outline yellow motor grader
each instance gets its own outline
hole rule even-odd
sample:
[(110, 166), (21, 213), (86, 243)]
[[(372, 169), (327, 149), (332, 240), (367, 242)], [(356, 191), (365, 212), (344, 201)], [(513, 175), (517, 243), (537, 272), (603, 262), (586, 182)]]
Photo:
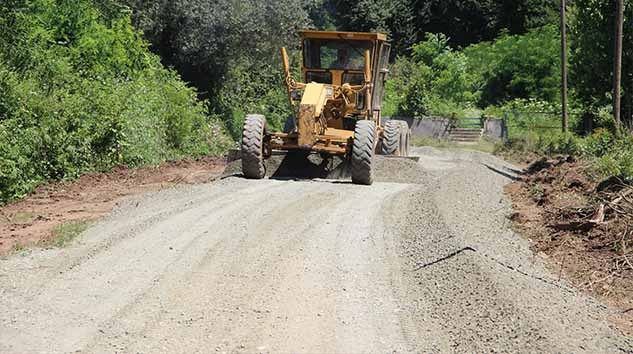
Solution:
[(269, 158), (274, 150), (291, 151), (300, 150), (319, 153), (325, 158), (339, 156), (351, 162), (351, 177), (354, 184), (372, 185), (373, 181), (372, 165), (375, 153), (396, 156), (408, 156), (410, 135), (410, 130), (407, 122), (392, 120), (382, 122), (381, 111), (385, 82), (387, 77), (390, 48), (386, 35), (378, 33), (319, 31), (299, 30), (303, 56), (302, 70), (303, 82), (296, 82), (291, 75), (287, 50), (281, 47), (282, 61), (289, 101), (294, 108), (295, 116), (289, 118), (283, 132), (272, 133), (267, 131), (265, 117), (257, 114), (246, 115), (241, 148), (243, 173), (246, 178), (260, 179), (265, 176), (265, 159)]

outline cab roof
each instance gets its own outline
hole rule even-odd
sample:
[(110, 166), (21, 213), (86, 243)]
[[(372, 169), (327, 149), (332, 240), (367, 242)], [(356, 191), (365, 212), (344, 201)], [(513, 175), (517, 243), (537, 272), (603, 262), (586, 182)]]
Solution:
[(335, 39), (358, 40), (387, 41), (387, 38), (386, 34), (380, 33), (354, 32), (327, 31), (305, 30), (299, 30), (298, 32), (302, 39), (306, 38), (327, 39)]

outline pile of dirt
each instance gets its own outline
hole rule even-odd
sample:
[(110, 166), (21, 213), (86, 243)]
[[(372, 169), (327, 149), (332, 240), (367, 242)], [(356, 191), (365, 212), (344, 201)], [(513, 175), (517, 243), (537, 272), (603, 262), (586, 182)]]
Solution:
[(223, 172), (226, 165), (226, 158), (207, 157), (197, 160), (187, 160), (165, 163), (159, 166), (134, 169), (123, 167), (119, 167), (108, 173), (89, 173), (74, 181), (58, 182), (42, 185), (29, 196), (4, 206), (0, 207), (0, 256), (23, 247), (39, 244), (52, 238), (54, 229), (61, 225), (74, 222), (94, 220), (110, 212), (122, 198), (158, 190), (179, 184), (191, 184), (208, 182), (216, 178)]
[(542, 158), (528, 166), (520, 180), (506, 187), (507, 194), (512, 198), (515, 210), (512, 219), (519, 232), (530, 238), (535, 251), (544, 254), (551, 259), (555, 270), (578, 288), (595, 296), (618, 309), (624, 315), (615, 320), (622, 323), (622, 330), (633, 334), (633, 187), (614, 177), (603, 180), (595, 179), (588, 164), (568, 156), (551, 159)]

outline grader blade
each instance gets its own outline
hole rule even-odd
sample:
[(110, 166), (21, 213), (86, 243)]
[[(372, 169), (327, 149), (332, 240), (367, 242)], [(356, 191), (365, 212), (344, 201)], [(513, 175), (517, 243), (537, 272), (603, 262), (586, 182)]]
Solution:
[(383, 155), (387, 158), (392, 159), (405, 159), (410, 160), (415, 162), (419, 162), (420, 161), (420, 157), (418, 156), (401, 156), (387, 155)]

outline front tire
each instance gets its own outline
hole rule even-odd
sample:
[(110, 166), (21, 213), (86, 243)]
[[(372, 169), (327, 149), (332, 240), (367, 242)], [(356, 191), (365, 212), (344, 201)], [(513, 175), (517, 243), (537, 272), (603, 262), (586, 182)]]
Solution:
[(249, 179), (261, 179), (265, 176), (264, 155), (264, 141), (266, 121), (265, 117), (262, 115), (247, 115), (244, 124), (243, 135), (241, 148), (242, 156), (242, 171), (244, 176)]
[(375, 149), (374, 151), (376, 136), (376, 129), (373, 121), (365, 120), (360, 120), (356, 122), (351, 159), (352, 167), (352, 182), (356, 184), (367, 185), (371, 185), (373, 182), (373, 171), (372, 167)]

